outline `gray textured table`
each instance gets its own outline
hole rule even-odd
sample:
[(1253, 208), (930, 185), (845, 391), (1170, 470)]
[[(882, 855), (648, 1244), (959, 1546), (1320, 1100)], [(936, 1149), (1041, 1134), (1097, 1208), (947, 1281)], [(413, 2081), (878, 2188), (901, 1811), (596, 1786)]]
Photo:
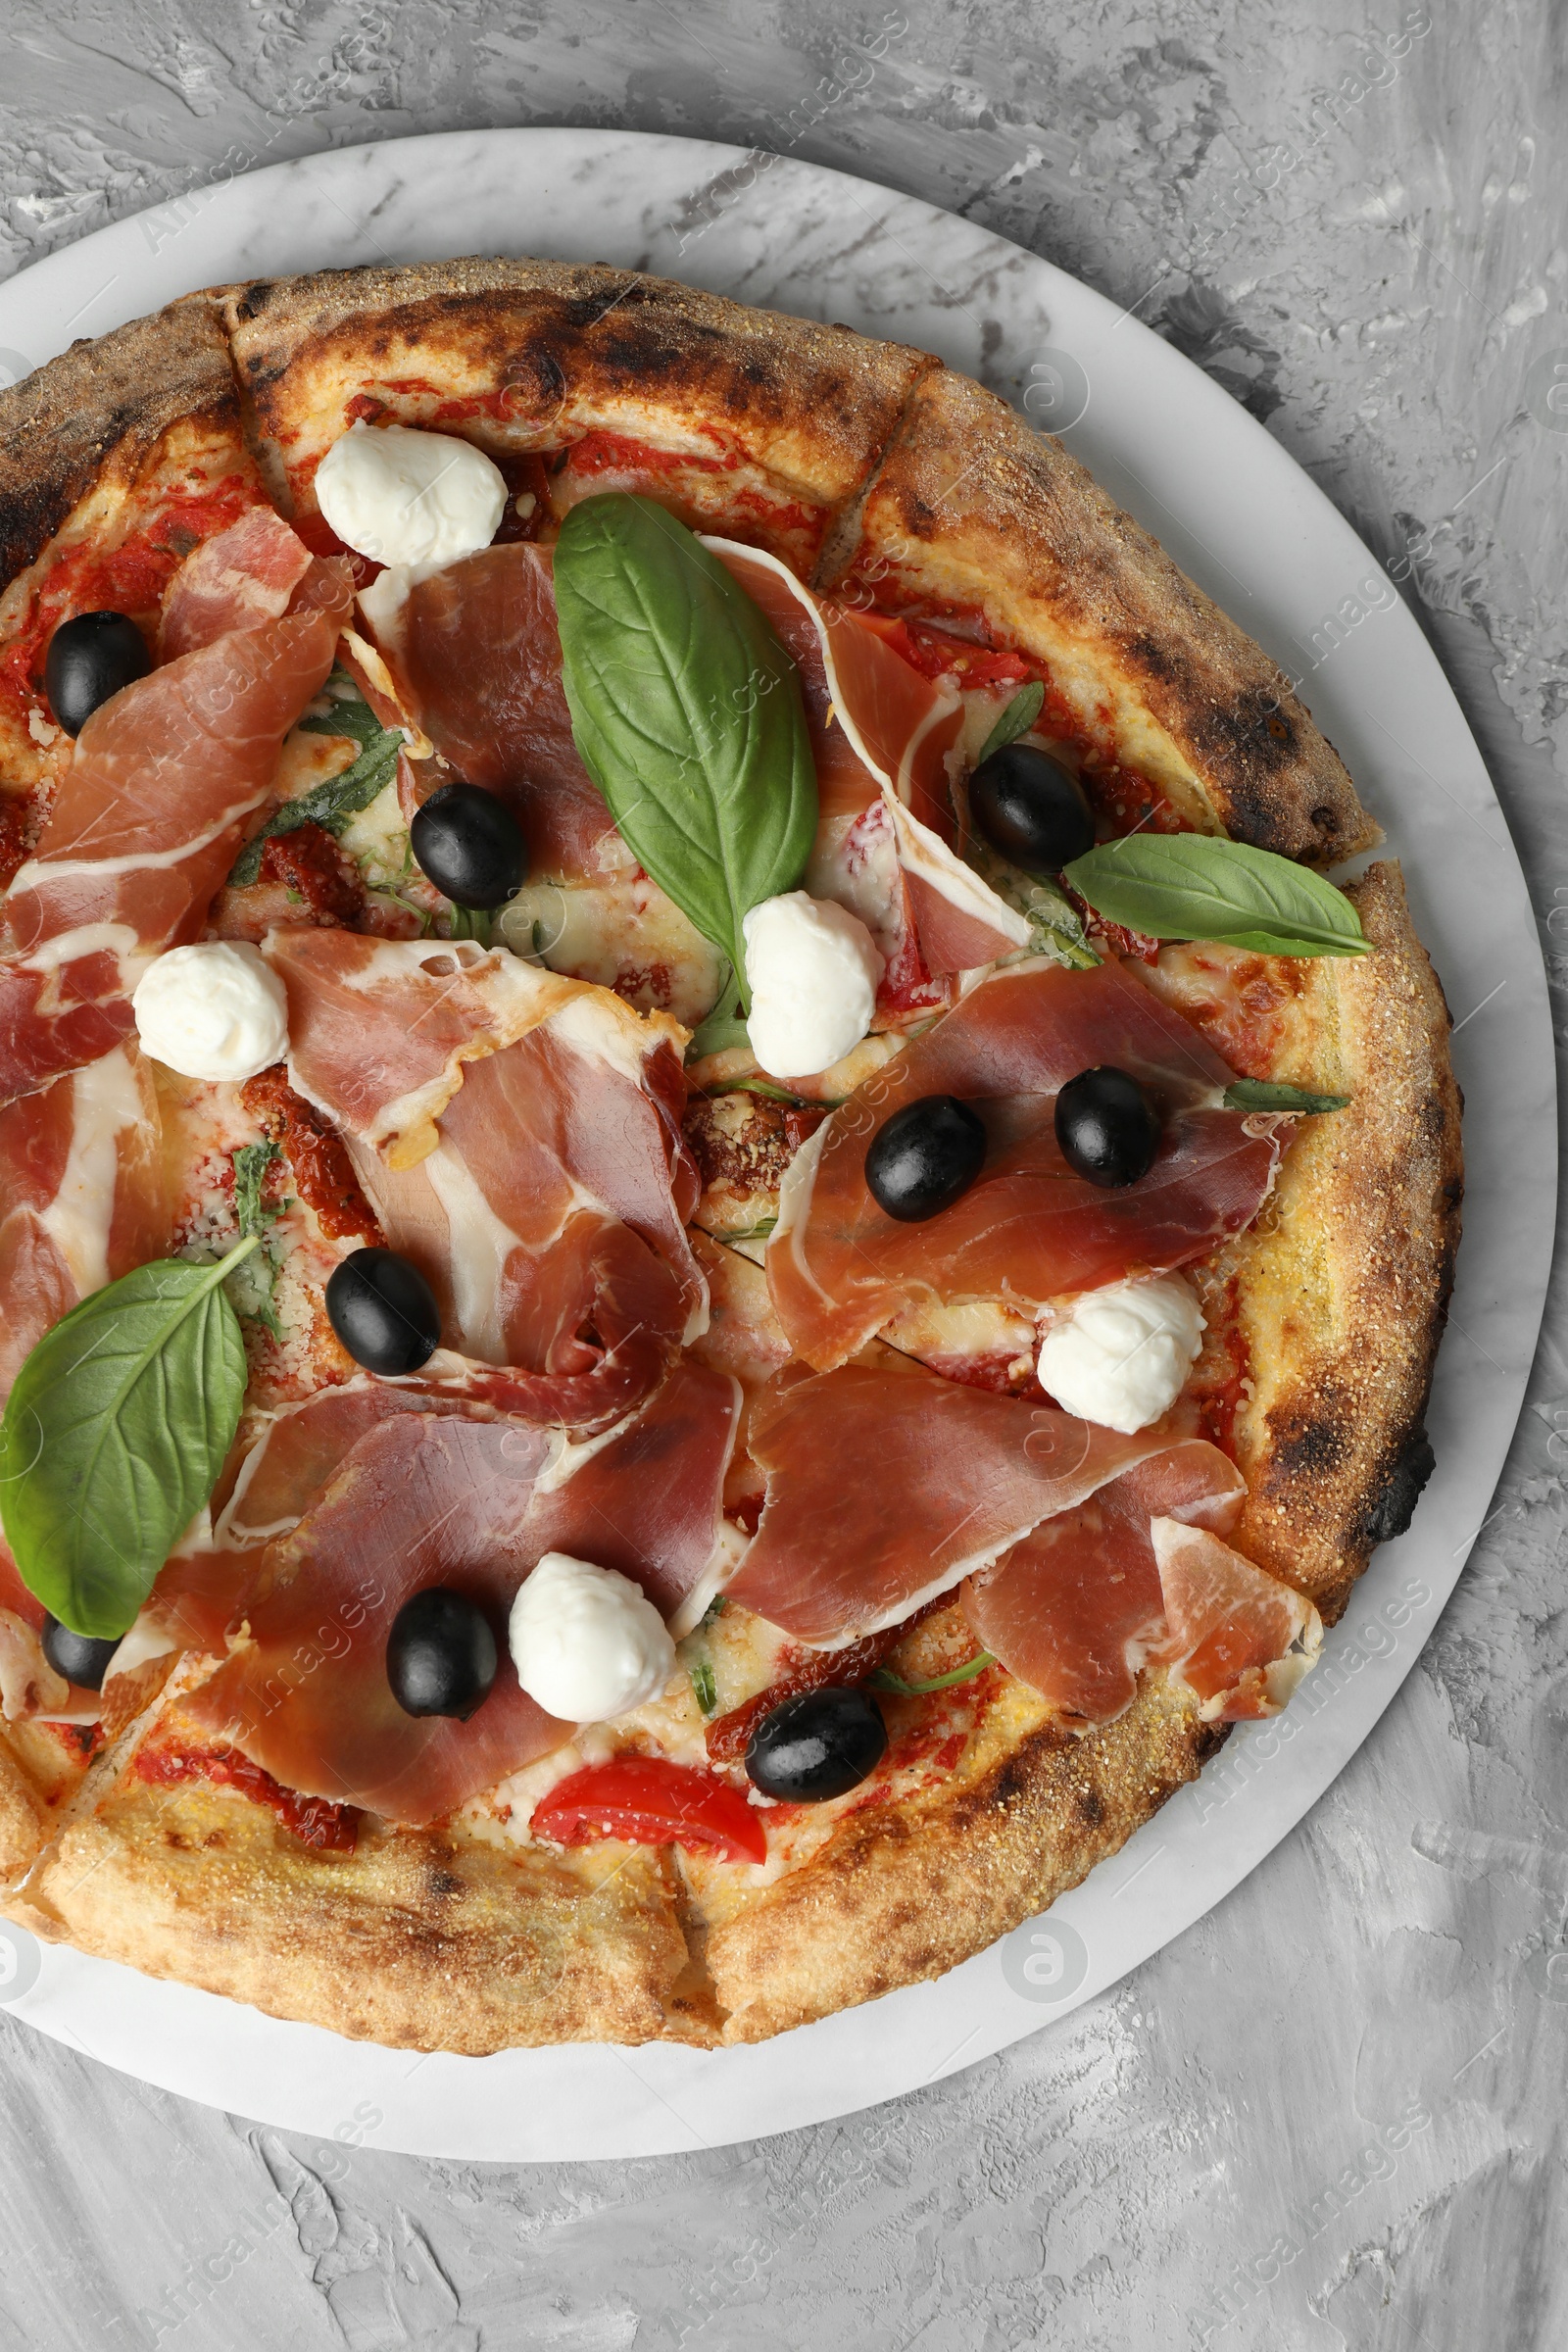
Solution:
[[(1568, 2341), (1568, 2175), (1559, 2114), (1568, 2033), (1568, 1617), (1563, 1612), (1568, 1311), (1558, 1286), (1522, 1427), (1490, 1522), (1433, 1642), (1370, 1742), (1305, 1825), (1217, 1911), (1113, 1993), (961, 2078), (844, 2124), (701, 2156), (553, 2168), (470, 2168), (295, 2140), (143, 2088), (0, 2017), (0, 2339), (7, 2347), (349, 2345), (359, 2352), (845, 2343), (876, 2352), (1201, 2344), (1532, 2352)], [(256, 6), (241, 0), (10, 0), (0, 178), (0, 269), (14, 270), (112, 218), (175, 196), (223, 168), (416, 130), (506, 123), (611, 123), (760, 144), (864, 173), (978, 219), (1132, 304), (1273, 430), (1401, 574), (1488, 757), (1532, 880), (1554, 986), (1568, 947), (1568, 605), (1559, 553), (1568, 422), (1549, 403), (1554, 357), (1568, 368), (1568, 247), (1550, 174), (1565, 129), (1562, 69), (1544, 0), (1431, 23), (1422, 10), (1309, 0), (1304, 11), (1120, 0), (854, 8), (735, 4)], [(849, 39), (882, 47), (872, 68), (839, 69)]]

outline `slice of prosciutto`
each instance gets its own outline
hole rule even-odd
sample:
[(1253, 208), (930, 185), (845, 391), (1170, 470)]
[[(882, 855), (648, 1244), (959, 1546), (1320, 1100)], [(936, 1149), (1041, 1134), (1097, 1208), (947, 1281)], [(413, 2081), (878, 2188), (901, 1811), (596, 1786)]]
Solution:
[(445, 1335), (467, 1355), (535, 1376), (520, 1409), (581, 1429), (613, 1420), (653, 1388), (671, 1352), (705, 1327), (707, 1291), (684, 1230), (701, 1186), (678, 1130), (685, 1090), (677, 1046), (685, 1035), (663, 1016), (639, 1016), (612, 993), (466, 944), (384, 943), (345, 933), (297, 929), (271, 933), (263, 949), (288, 988), (291, 1016), (290, 1082), (345, 1130), (360, 1177), (391, 1245), (422, 1268), (442, 1303)]
[[(1279, 1147), (1217, 1102), (1233, 1074), (1193, 1027), (1113, 960), (1088, 972), (1036, 963), (998, 971), (860, 1088), (805, 1146), (787, 1172), (766, 1262), (774, 1306), (797, 1353), (823, 1370), (845, 1361), (903, 1308), (920, 1299), (1000, 1298), (1031, 1312), (1048, 1299), (1138, 1274), (1168, 1271), (1205, 1254), (1251, 1222), (1269, 1190)], [(897, 1223), (876, 1206), (863, 1181), (866, 1151), (882, 1124), (906, 1102), (944, 1092), (973, 1103), (988, 1127), (989, 1152), (982, 1176), (956, 1204), (925, 1223)], [(1165, 1129), (1153, 1166), (1138, 1183), (1114, 1190), (1095, 1187), (1069, 1169), (1054, 1140), (1054, 1097), (1069, 1077), (1105, 1063), (1141, 1079), (1159, 1104)]]
[[(404, 1411), (369, 1420), (295, 1525), (266, 1548), (270, 1592), (248, 1606), (249, 1637), (186, 1704), (214, 1739), (238, 1746), (287, 1787), (416, 1824), (432, 1820), (571, 1736), (522, 1693), (506, 1648), (506, 1620), (518, 1587), (547, 1549), (562, 1549), (635, 1578), (661, 1609), (672, 1611), (707, 1571), (718, 1535), (722, 1485), (739, 1405), (735, 1384), (695, 1364), (679, 1364), (632, 1419), (593, 1445), (576, 1445), (521, 1419)], [(388, 1630), (405, 1600), (432, 1585), (463, 1592), (496, 1627), (501, 1662), (494, 1689), (467, 1722), (407, 1716), (392, 1695), (384, 1665)], [(324, 1399), (317, 1400), (319, 1446), (348, 1434), (349, 1423)]]
[(907, 1364), (851, 1364), (818, 1376), (783, 1373), (752, 1406), (747, 1446), (766, 1478), (766, 1500), (753, 1545), (725, 1592), (810, 1647), (835, 1647), (901, 1622), (918, 1607), (984, 1568), (1052, 1515), (1073, 1509), (1109, 1481), (1172, 1442), (1158, 1429), (1123, 1437), (1050, 1408), (951, 1382)]
[(129, 1041), (82, 1069), (62, 1076), (36, 1094), (0, 1107), (0, 1400), (6, 1396), (31, 1347), (82, 1298), (168, 1250), (171, 1218), (162, 1166), (158, 1105), (148, 1073), (134, 1044)]
[(458, 775), (496, 793), (514, 810), (528, 842), (530, 878), (560, 882), (594, 879), (630, 862), (603, 798), (576, 753), (564, 695), (549, 551), (525, 542), (492, 546), (413, 583), (400, 603), (393, 602), (381, 580), (361, 607), (397, 680), (408, 711)]
[(338, 627), (334, 612), (311, 612), (232, 632), (125, 687), (86, 720), (36, 853), (17, 873), (0, 911), (0, 1102), (9, 1101), (110, 1052), (134, 1026), (129, 998), (151, 955), (195, 936), (272, 781), (283, 738), (318, 692), (330, 669)]
[(767, 614), (800, 671), (818, 778), (819, 823), (807, 879), (812, 893), (837, 900), (865, 920), (897, 976), (906, 960), (911, 928), (927, 972), (945, 974), (977, 967), (1028, 944), (1028, 921), (1004, 903), (953, 850), (946, 760), (962, 724), (962, 699), (953, 686), (929, 679), (906, 661), (871, 620), (806, 588), (778, 559), (734, 542), (709, 537), (705, 542)]
[(1202, 1720), (1241, 1721), (1278, 1714), (1320, 1651), (1323, 1630), (1317, 1610), (1305, 1597), (1236, 1551), (1206, 1527), (1171, 1515), (1153, 1518), (1151, 1532), (1169, 1631), (1167, 1654), (1169, 1681), (1197, 1695)]
[(1231, 1461), (1208, 1442), (1194, 1438), (1160, 1450), (1105, 1484), (1088, 1500), (1046, 1521), (962, 1588), (964, 1611), (979, 1642), (1067, 1718), (1084, 1725), (1104, 1724), (1125, 1710), (1135, 1695), (1139, 1670), (1167, 1638), (1165, 1603), (1150, 1524), (1156, 1516), (1225, 1535), (1234, 1525), (1246, 1497), (1246, 1486)]
[(190, 553), (172, 575), (164, 596), (160, 642), (165, 662), (210, 644), (230, 630), (247, 628), (284, 613), (315, 559), (290, 526), (270, 507), (257, 506)]

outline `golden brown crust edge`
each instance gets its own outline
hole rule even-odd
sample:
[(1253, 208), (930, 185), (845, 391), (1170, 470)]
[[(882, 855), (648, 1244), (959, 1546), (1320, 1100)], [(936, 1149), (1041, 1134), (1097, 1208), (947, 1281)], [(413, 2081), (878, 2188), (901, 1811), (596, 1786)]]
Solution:
[(647, 1850), (612, 1857), (592, 1877), (558, 1864), (538, 1848), (515, 1855), (416, 1832), (367, 1839), (352, 1856), (317, 1855), (278, 1828), (266, 1808), (208, 1785), (161, 1790), (130, 1780), (89, 1818), (73, 1823), (4, 1912), (42, 1937), (253, 2005), (266, 2013), (391, 2046), (480, 2055), (508, 2047), (579, 2040), (711, 2042), (715, 2032), (707, 1996), (693, 1980), (665, 1857)]
[(943, 368), (920, 379), (862, 509), (859, 541), (845, 568), (878, 593), (983, 612), (997, 640), (1041, 656), (1092, 732), (1110, 732), (1127, 762), (1162, 784), (1188, 820), (1292, 858), (1331, 864), (1372, 845), (1378, 836), (1342, 763), (1272, 662), (1110, 498), (1054, 437), (1035, 432), (1004, 401)]
[(782, 314), (761, 311), (657, 277), (604, 267), (472, 258), (407, 268), (335, 271), (214, 290), (231, 335), (235, 369), (253, 404), (258, 425), (291, 467), (308, 467), (343, 427), (344, 401), (365, 386), (422, 378), (458, 399), (508, 394), (503, 417), (471, 420), (475, 436), (547, 447), (598, 424), (635, 433), (717, 433), (801, 495), (829, 510), (856, 495), (897, 423), (911, 384), (933, 362), (918, 352)]
[(1350, 890), (1374, 956), (1315, 962), (1274, 1075), (1352, 1096), (1348, 1109), (1304, 1122), (1265, 1212), (1237, 1253), (1238, 1310), (1254, 1391), (1236, 1421), (1237, 1454), (1250, 1491), (1237, 1540), (1252, 1558), (1307, 1592), (1333, 1623), (1376, 1544), (1403, 1531), (1433, 1462), (1422, 1425), (1458, 1249), (1463, 1182), (1460, 1098), (1448, 1052), (1450, 1019), (1439, 981), (1412, 925), (1398, 865), (1378, 863)]
[(83, 496), (104, 482), (130, 482), (171, 426), (185, 418), (219, 421), (238, 432), (238, 405), (224, 331), (211, 304), (194, 297), (94, 339), (80, 341), (0, 395), (0, 587), (34, 561)]

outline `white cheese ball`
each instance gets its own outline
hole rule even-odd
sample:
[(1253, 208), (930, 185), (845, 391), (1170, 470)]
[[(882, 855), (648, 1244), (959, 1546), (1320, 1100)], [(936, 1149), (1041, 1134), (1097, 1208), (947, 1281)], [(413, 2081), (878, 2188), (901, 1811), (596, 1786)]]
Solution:
[(1175, 1275), (1121, 1282), (1086, 1293), (1063, 1304), (1042, 1339), (1038, 1362), (1039, 1385), (1068, 1412), (1122, 1434), (1134, 1434), (1159, 1419), (1174, 1403), (1200, 1351), (1204, 1324), (1195, 1294), (1183, 1279)]
[(830, 1067), (862, 1040), (869, 1028), (884, 961), (866, 926), (844, 907), (797, 890), (764, 901), (743, 916), (746, 977), (753, 1004), (748, 1025), (753, 1051), (764, 1070), (780, 1078), (813, 1075)]
[(610, 1720), (660, 1695), (675, 1668), (675, 1645), (661, 1615), (635, 1583), (624, 1576), (561, 1552), (547, 1552), (521, 1586), (510, 1612), (509, 1643), (521, 1687), (546, 1712), (562, 1720), (580, 1723)]
[(134, 991), (132, 1006), (140, 1043), (145, 1054), (181, 1074), (206, 1081), (246, 1080), (284, 1057), (288, 1045), (288, 1004), (283, 985), (252, 944), (215, 940), (174, 948), (158, 956)]
[(501, 519), (507, 494), (504, 476), (484, 453), (462, 438), (396, 425), (374, 428), (358, 421), (326, 452), (315, 478), (319, 510), (331, 529), (349, 548), (386, 565), (442, 564), (488, 546)]

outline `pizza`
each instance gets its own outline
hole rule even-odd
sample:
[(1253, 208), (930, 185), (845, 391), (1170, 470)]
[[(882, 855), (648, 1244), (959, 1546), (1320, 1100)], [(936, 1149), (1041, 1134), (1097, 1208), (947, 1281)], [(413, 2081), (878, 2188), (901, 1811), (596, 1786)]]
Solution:
[(6, 1914), (44, 1936), (350, 2036), (468, 2054), (567, 2039), (753, 2042), (952, 1968), (1073, 1887), (1201, 1769), (1235, 1724), (1284, 1706), (1377, 1544), (1404, 1529), (1433, 1461), (1422, 1424), (1457, 1242), (1462, 1164), (1446, 1008), (1390, 857), (1330, 880), (1380, 838), (1341, 762), (1272, 663), (1057, 443), (929, 355), (607, 268), (472, 260), (225, 285), (71, 350), (0, 398), (0, 1854)]

